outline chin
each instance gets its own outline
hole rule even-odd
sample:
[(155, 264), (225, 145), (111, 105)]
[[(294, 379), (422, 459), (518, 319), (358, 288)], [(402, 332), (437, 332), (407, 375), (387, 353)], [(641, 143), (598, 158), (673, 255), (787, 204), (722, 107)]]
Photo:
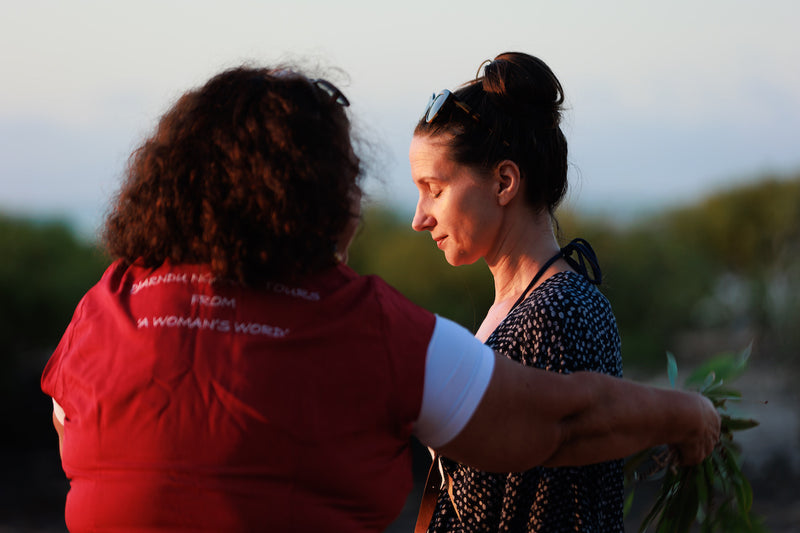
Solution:
[(459, 266), (469, 265), (474, 263), (480, 258), (467, 256), (468, 255), (455, 254), (455, 256), (446, 253), (445, 256), (446, 261), (452, 266), (456, 267)]

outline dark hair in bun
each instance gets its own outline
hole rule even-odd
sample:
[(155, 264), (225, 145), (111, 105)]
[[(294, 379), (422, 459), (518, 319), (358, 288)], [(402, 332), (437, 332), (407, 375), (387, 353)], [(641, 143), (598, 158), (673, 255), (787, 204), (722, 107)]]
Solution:
[(483, 73), (453, 92), (457, 98), (471, 108), (479, 118), (464, 112), (455, 106), (449, 106), (430, 123), (423, 117), (415, 128), (415, 135), (452, 134), (450, 145), (452, 159), (461, 164), (489, 169), (502, 160), (509, 159), (517, 163), (526, 182), (526, 199), (530, 205), (538, 209), (545, 209), (552, 215), (567, 191), (567, 141), (560, 128), (564, 95), (562, 87), (552, 70), (539, 58), (520, 52), (506, 52), (483, 64)]

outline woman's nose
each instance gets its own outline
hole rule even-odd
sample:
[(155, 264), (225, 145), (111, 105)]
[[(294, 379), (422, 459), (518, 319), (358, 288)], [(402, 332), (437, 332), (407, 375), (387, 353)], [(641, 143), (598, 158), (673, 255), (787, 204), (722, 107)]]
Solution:
[(416, 231), (421, 231), (430, 230), (435, 224), (435, 219), (431, 215), (427, 214), (419, 202), (418, 201), (412, 223), (412, 228)]

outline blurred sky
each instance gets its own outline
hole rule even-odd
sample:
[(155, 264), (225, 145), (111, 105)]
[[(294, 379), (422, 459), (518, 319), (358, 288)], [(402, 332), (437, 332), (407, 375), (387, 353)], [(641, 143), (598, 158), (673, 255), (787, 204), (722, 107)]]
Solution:
[(89, 234), (100, 223), (109, 199), (116, 190), (128, 155), (177, 96), (221, 70), (245, 61), (267, 64), (287, 60), (343, 69), (329, 74), (351, 100), (357, 131), (376, 144), (375, 169), (369, 188), (377, 201), (390, 202), (411, 215), (416, 193), (408, 175), (407, 148), (413, 127), (431, 93), (471, 79), (482, 61), (510, 49), (538, 55), (553, 68), (565, 88), (569, 109), (564, 128), (570, 144), (572, 190), (568, 202), (585, 210), (634, 213), (689, 201), (705, 193), (767, 173), (787, 174), (800, 170), (800, 37), (800, 3), (795, 0), (674, 0), (670, 2), (612, 1), (472, 1), (454, 2), (350, 0), (217, 1), (199, 0), (80, 1), (0, 0), (0, 210), (39, 216), (65, 215)]

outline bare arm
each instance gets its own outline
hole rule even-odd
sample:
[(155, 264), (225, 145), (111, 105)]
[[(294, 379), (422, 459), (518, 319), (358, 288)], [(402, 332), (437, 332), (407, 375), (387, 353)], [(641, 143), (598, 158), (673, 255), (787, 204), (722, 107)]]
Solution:
[(439, 450), (441, 454), (469, 465), (486, 471), (522, 471), (538, 465), (555, 466), (570, 465), (577, 466), (621, 458), (646, 448), (661, 444), (676, 445), (685, 464), (698, 463), (710, 453), (719, 436), (719, 417), (711, 402), (697, 394), (656, 388), (593, 372), (581, 372), (565, 375), (524, 367), (502, 356), (496, 356), (495, 368), (489, 386), (471, 419), (459, 434)]

